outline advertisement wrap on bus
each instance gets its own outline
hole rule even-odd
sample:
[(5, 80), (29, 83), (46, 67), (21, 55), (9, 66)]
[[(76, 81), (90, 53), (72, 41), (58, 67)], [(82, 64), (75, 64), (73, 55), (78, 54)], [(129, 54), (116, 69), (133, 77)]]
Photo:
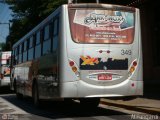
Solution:
[[(134, 26), (135, 22), (134, 18), (134, 13), (132, 12), (127, 12), (108, 10), (89, 10), (83, 9), (85, 10), (71, 10), (70, 17), (72, 22), (71, 23), (71, 29), (72, 37), (75, 42), (86, 43), (132, 43), (132, 42), (134, 38), (134, 33), (135, 29)], [(79, 32), (75, 32), (74, 29), (77, 28), (79, 29)]]

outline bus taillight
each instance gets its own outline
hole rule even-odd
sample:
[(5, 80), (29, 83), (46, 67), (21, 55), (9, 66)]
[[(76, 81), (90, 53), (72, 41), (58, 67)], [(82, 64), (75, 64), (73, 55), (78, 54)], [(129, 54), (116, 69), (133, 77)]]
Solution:
[(133, 64), (133, 66), (137, 66), (137, 61), (134, 61)]
[(77, 68), (74, 66), (73, 65), (72, 70), (73, 72), (77, 72)]
[(131, 65), (129, 69), (129, 75), (131, 76), (135, 70), (137, 65), (137, 60), (134, 60)]
[(71, 67), (74, 66), (74, 62), (72, 61), (69, 62), (69, 63)]
[(135, 69), (135, 67), (133, 65), (130, 69), (130, 73), (133, 73)]
[(69, 64), (72, 70), (75, 74), (78, 78), (79, 76), (79, 72), (77, 64), (72, 60), (69, 59)]

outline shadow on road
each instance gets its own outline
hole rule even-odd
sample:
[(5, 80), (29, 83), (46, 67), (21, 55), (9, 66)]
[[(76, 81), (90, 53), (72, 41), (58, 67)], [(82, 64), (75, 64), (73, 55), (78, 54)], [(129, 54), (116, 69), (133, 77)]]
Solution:
[(28, 97), (22, 100), (17, 100), (16, 96), (14, 95), (8, 95), (2, 97), (12, 104), (22, 109), (28, 113), (33, 114), (31, 115), (41, 116), (47, 118), (55, 119), (64, 118), (77, 118), (81, 117), (85, 118), (86, 117), (103, 116), (109, 116), (111, 117), (115, 115), (128, 115), (124, 113), (112, 110), (102, 108), (98, 107), (94, 109), (87, 108), (87, 106), (85, 107), (83, 107), (78, 103), (74, 101), (66, 102), (63, 101), (59, 102), (46, 102), (42, 104), (40, 108), (35, 108), (31, 99), (32, 98), (28, 98)]
[(13, 93), (12, 89), (11, 91), (9, 86), (3, 86), (5, 87), (0, 87), (0, 94), (12, 94)]

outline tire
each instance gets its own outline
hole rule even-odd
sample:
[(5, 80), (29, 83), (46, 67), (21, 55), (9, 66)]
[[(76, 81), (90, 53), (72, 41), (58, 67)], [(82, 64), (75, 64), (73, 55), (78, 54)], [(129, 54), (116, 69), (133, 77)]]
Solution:
[(92, 109), (98, 107), (100, 100), (100, 98), (81, 98), (80, 101), (80, 105), (81, 103), (82, 107), (85, 107), (86, 109), (86, 107), (90, 109)]
[(35, 107), (39, 107), (40, 105), (39, 94), (38, 89), (38, 85), (36, 83), (33, 85), (32, 94), (33, 102)]

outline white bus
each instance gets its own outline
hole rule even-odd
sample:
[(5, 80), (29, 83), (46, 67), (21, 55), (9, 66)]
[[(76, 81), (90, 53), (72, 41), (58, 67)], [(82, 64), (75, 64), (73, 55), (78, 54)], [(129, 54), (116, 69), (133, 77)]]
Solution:
[(11, 55), (11, 51), (2, 51), (4, 52), (0, 52), (0, 87), (5, 86), (9, 86), (10, 84), (10, 65)]
[(140, 23), (140, 13), (138, 8), (107, 4), (66, 4), (61, 6), (57, 9), (37, 26), (12, 46), (14, 47), (12, 52), (13, 58), (12, 62), (13, 66), (11, 78), (12, 81), (11, 88), (15, 90), (18, 98), (24, 95), (33, 97), (35, 105), (38, 105), (40, 100), (49, 100), (70, 98), (75, 99), (79, 99), (81, 104), (90, 104), (94, 106), (98, 105), (100, 98), (105, 97), (116, 97), (114, 98), (123, 97), (136, 96), (143, 95), (142, 65), (142, 55)]

